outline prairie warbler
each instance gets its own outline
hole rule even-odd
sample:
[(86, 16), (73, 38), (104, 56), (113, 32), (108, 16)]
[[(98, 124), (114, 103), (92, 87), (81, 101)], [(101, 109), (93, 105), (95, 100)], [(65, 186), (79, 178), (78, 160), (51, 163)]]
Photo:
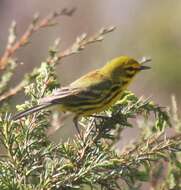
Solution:
[(58, 105), (62, 111), (67, 111), (75, 113), (74, 123), (79, 133), (78, 124), (78, 118), (81, 116), (89, 116), (95, 113), (101, 112), (106, 109), (111, 105), (115, 103), (121, 96), (123, 92), (127, 87), (137, 73), (142, 70), (151, 68), (142, 64), (150, 60), (143, 61), (139, 63), (139, 62), (129, 57), (125, 56), (120, 56), (108, 62), (106, 65), (101, 68), (88, 73), (80, 78), (69, 85), (53, 91), (52, 95), (43, 98), (39, 100), (39, 104), (27, 110), (21, 112), (17, 114), (13, 117), (13, 120), (16, 120), (29, 114), (36, 112), (40, 110), (54, 105)]

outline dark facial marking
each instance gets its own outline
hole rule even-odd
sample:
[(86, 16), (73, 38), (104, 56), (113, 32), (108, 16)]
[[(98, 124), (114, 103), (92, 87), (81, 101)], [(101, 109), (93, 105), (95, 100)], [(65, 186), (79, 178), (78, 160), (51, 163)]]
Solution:
[(133, 73), (126, 73), (126, 77), (128, 78), (132, 78), (135, 74), (135, 72), (131, 72)]
[(126, 70), (131, 71), (135, 71), (135, 68), (133, 67), (129, 67), (127, 68), (126, 69)]
[(129, 66), (131, 67), (127, 67), (126, 70), (129, 71), (137, 71), (141, 69), (137, 67)]

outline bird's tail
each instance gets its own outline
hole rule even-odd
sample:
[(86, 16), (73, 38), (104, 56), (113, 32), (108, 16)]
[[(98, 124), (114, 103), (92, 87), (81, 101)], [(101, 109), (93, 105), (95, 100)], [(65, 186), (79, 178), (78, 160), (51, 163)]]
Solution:
[(51, 103), (45, 103), (43, 104), (37, 105), (24, 111), (20, 112), (16, 114), (12, 117), (13, 120), (17, 120), (23, 117), (38, 111), (47, 107), (51, 106)]

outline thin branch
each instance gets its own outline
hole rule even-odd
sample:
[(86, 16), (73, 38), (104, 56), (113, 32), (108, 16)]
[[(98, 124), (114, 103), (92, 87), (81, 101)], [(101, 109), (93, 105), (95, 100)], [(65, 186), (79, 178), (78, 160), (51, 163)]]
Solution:
[(55, 12), (44, 18), (40, 20), (40, 19), (39, 15), (35, 15), (32, 22), (22, 36), (17, 40), (16, 39), (16, 34), (15, 30), (16, 28), (16, 24), (14, 21), (10, 29), (8, 41), (7, 46), (1, 58), (0, 59), (0, 70), (4, 70), (4, 69), (8, 63), (9, 58), (14, 54), (15, 54), (17, 50), (29, 43), (31, 36), (36, 32), (43, 28), (51, 26), (55, 24), (54, 20), (58, 17), (63, 15), (70, 16), (75, 12), (75, 8), (73, 8), (69, 10), (68, 9), (64, 9), (59, 12)]
[(56, 60), (56, 63), (61, 60), (61, 59), (71, 55), (76, 54), (85, 49), (86, 46), (93, 43), (102, 41), (103, 40), (105, 35), (115, 30), (117, 28), (113, 26), (105, 28), (103, 28), (98, 32), (92, 36), (88, 37), (89, 36), (85, 33), (84, 32), (81, 36), (77, 37), (76, 41), (68, 48), (63, 51), (59, 53), (58, 54), (55, 60), (53, 59), (52, 58), (48, 59), (48, 63), (55, 63)]
[(0, 97), (0, 103), (9, 98), (15, 95), (23, 89), (27, 84), (27, 82), (23, 80), (24, 81), (22, 81), (17, 85), (13, 88), (12, 88), (6, 92), (2, 95)]

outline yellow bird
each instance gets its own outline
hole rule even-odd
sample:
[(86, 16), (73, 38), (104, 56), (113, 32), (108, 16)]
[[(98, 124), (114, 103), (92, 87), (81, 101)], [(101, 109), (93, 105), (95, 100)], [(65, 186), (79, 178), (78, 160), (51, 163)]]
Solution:
[(13, 117), (13, 120), (16, 120), (33, 113), (48, 107), (56, 105), (59, 106), (61, 111), (67, 111), (75, 113), (74, 123), (79, 133), (78, 124), (78, 118), (81, 116), (89, 116), (93, 114), (98, 113), (105, 110), (110, 106), (114, 104), (121, 96), (124, 91), (132, 80), (136, 74), (142, 70), (151, 68), (142, 64), (151, 60), (140, 61), (140, 63), (134, 59), (127, 56), (121, 56), (116, 58), (109, 61), (106, 65), (101, 68), (88, 73), (75, 81), (69, 85), (53, 91), (52, 95), (43, 98), (39, 100), (39, 104), (27, 110), (21, 112), (17, 114)]

